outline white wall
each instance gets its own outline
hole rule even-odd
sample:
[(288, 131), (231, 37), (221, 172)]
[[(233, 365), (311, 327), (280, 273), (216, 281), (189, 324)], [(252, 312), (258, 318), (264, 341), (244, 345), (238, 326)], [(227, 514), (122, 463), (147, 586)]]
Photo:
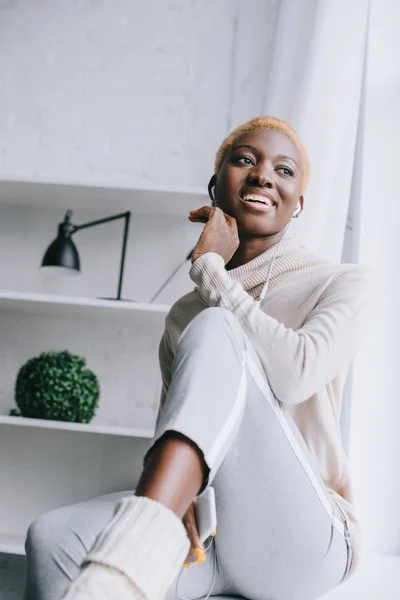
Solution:
[(103, 184), (130, 185), (150, 184), (205, 185), (211, 175), (214, 153), (230, 127), (240, 120), (259, 113), (262, 106), (263, 83), (266, 76), (278, 2), (274, 0), (248, 0), (244, 6), (234, 0), (147, 0), (143, 2), (128, 0), (76, 0), (72, 2), (61, 0), (11, 0), (11, 9), (0, 9), (0, 71), (2, 75), (0, 122), (0, 177), (78, 181)]
[[(227, 0), (197, 1), (178, 0), (67, 2), (60, 0), (19, 0), (0, 10), (0, 70), (4, 83), (0, 103), (0, 179), (19, 179), (117, 186), (206, 186), (213, 169), (214, 153), (228, 130), (242, 120), (260, 113), (278, 3), (252, 0), (245, 5)], [(123, 222), (116, 222), (78, 233), (75, 237), (82, 263), (82, 276), (52, 281), (38, 270), (45, 248), (54, 237), (64, 213), (58, 209), (0, 205), (0, 288), (5, 289), (102, 297), (116, 294)], [(123, 298), (147, 301), (197, 241), (202, 226), (188, 222), (186, 212), (180, 216), (132, 216), (123, 289)], [(61, 324), (46, 329), (30, 319), (5, 326), (2, 339), (7, 346), (7, 374), (0, 369), (0, 394), (3, 408), (11, 400), (13, 377), (28, 354), (57, 346), (81, 349), (105, 378), (105, 391), (109, 393), (115, 380), (111, 375), (113, 361), (133, 364), (141, 352), (139, 341), (123, 332), (127, 340), (123, 357), (116, 340), (106, 342), (114, 351), (103, 354), (99, 343), (96, 358), (81, 335), (68, 332), (60, 336)], [(131, 391), (141, 408), (143, 426), (149, 426), (155, 417), (158, 378), (153, 357), (140, 373), (150, 381), (146, 390), (145, 380)], [(187, 275), (190, 266), (187, 262), (157, 301), (168, 304), (194, 287)], [(109, 215), (110, 211), (93, 209), (75, 211), (73, 222), (80, 223)], [(124, 377), (115, 392), (116, 402), (124, 400)], [(32, 341), (27, 347), (21, 344), (23, 327)], [(157, 343), (152, 338), (150, 345), (154, 352)], [(91, 334), (101, 336), (101, 327)]]
[(400, 396), (398, 347), (400, 336), (399, 310), (400, 302), (399, 267), (399, 163), (400, 107), (400, 5), (396, 0), (372, 0), (368, 56), (362, 203), (361, 224), (360, 261), (373, 266), (376, 271), (377, 310), (368, 343), (363, 347), (356, 364), (351, 441), (351, 455), (355, 488), (360, 514), (364, 521), (365, 541), (368, 546), (382, 552), (400, 554), (400, 487), (399, 483), (400, 463)]

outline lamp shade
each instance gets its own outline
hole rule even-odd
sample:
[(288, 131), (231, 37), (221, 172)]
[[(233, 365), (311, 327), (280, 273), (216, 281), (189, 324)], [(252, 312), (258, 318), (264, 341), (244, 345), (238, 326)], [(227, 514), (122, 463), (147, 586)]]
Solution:
[(46, 251), (42, 261), (42, 267), (61, 267), (73, 270), (78, 273), (80, 272), (80, 261), (77, 249), (72, 239), (68, 236), (59, 236), (50, 244)]
[(49, 246), (46, 251), (42, 261), (41, 267), (47, 271), (73, 275), (80, 273), (80, 261), (77, 249), (70, 237), (78, 231), (120, 219), (125, 219), (119, 275), (117, 297), (106, 299), (121, 300), (121, 293), (129, 225), (131, 213), (129, 211), (125, 212), (77, 225), (71, 223), (72, 211), (67, 209), (64, 217), (64, 221), (58, 225), (58, 236)]

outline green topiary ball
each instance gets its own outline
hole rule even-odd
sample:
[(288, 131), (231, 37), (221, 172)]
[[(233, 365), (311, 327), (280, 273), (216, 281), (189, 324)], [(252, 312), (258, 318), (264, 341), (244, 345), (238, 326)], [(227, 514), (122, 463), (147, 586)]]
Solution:
[(17, 376), (15, 387), (15, 401), (23, 417), (36, 418), (85, 423), (89, 423), (95, 414), (100, 393), (98, 380), (95, 374), (85, 367), (86, 363), (85, 359), (79, 356), (70, 354), (67, 350), (62, 352), (45, 352), (27, 361), (20, 369)]

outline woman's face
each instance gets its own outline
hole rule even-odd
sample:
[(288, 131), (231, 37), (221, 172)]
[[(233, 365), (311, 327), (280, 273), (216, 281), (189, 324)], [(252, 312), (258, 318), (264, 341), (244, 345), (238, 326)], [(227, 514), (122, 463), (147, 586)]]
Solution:
[(217, 177), (215, 196), (217, 204), (222, 210), (237, 220), (240, 237), (268, 236), (280, 233), (290, 220), (298, 202), (303, 208), (303, 198), (300, 194), (302, 174), (301, 170), (300, 155), (294, 143), (284, 133), (266, 129), (245, 133), (235, 141), (225, 157)]

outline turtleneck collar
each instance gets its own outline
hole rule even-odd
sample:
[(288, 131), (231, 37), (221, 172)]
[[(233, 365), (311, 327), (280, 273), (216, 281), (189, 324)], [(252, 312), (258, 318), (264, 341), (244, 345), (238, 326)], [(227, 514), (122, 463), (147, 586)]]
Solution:
[(305, 269), (310, 267), (329, 263), (325, 258), (313, 254), (299, 243), (292, 238), (283, 238), (278, 249), (279, 242), (261, 254), (245, 264), (228, 271), (231, 278), (241, 283), (246, 291), (252, 291), (252, 295), (257, 295), (260, 291), (267, 278), (269, 268), (276, 253), (276, 255), (271, 274), (270, 283), (270, 288), (280, 279), (291, 272)]

